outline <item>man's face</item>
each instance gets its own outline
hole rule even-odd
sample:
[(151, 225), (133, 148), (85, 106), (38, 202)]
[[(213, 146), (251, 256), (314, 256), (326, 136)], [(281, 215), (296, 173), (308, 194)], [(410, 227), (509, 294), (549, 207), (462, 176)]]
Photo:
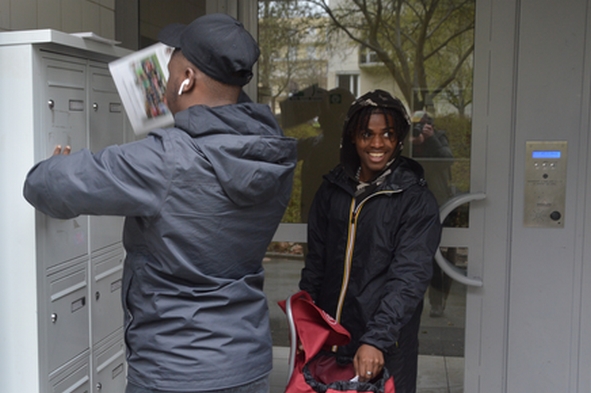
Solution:
[[(355, 144), (357, 153), (360, 159), (361, 168), (359, 180), (367, 182), (371, 180), (384, 169), (386, 165), (392, 158), (396, 150), (398, 143), (398, 139), (395, 131), (393, 127), (394, 122), (391, 116), (380, 113), (371, 113), (366, 130), (357, 130), (353, 142)], [(386, 116), (388, 116), (388, 122), (386, 122)]]

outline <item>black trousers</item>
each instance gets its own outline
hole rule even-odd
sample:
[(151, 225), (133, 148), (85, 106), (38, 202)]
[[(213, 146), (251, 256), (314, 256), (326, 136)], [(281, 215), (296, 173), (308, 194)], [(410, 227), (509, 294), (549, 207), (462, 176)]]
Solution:
[(418, 364), (418, 335), (421, 316), (423, 308), (422, 300), (409, 322), (401, 329), (398, 344), (398, 348), (391, 354), (386, 356), (385, 362), (385, 366), (394, 379), (396, 393), (416, 393), (417, 374)]

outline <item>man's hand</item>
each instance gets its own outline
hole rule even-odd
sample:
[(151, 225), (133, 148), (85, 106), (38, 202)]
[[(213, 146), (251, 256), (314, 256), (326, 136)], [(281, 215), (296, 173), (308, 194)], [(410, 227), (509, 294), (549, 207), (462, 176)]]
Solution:
[(432, 125), (427, 123), (427, 124), (424, 125), (421, 135), (425, 138), (423, 139), (427, 139), (433, 136), (434, 134), (434, 129)]
[(71, 151), (71, 147), (69, 146), (65, 146), (62, 152), (62, 148), (61, 145), (57, 145), (54, 149), (52, 156), (61, 155), (59, 154), (65, 155), (69, 155)]
[(412, 144), (416, 145), (420, 145), (420, 144), (424, 143), (425, 138), (422, 133), (417, 136), (411, 136), (411, 138)]
[(353, 360), (354, 367), (357, 375), (358, 375), (361, 382), (368, 381), (372, 379), (382, 371), (384, 364), (384, 357), (382, 351), (368, 344), (362, 344), (358, 349)]
[(411, 136), (411, 140), (414, 145), (419, 145), (423, 143), (434, 135), (434, 129), (432, 125), (431, 124), (425, 123), (422, 128), (421, 132), (418, 136), (414, 137)]

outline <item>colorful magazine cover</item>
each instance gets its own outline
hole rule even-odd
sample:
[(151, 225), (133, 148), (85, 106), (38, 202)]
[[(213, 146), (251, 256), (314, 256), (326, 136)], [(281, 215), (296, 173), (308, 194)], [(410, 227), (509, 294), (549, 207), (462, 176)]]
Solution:
[(109, 68), (127, 114), (134, 131), (136, 135), (143, 135), (156, 128), (169, 126), (173, 124), (173, 116), (165, 104), (164, 97), (168, 75), (167, 65), (174, 48), (158, 43), (109, 63)]

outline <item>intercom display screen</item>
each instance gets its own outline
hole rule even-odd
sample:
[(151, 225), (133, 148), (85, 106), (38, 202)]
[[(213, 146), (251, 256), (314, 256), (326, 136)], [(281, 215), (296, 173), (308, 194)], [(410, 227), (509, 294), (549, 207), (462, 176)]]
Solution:
[(533, 151), (532, 152), (532, 158), (535, 159), (560, 159), (561, 157), (561, 151), (559, 150), (548, 150), (550, 151), (542, 150), (535, 150)]

